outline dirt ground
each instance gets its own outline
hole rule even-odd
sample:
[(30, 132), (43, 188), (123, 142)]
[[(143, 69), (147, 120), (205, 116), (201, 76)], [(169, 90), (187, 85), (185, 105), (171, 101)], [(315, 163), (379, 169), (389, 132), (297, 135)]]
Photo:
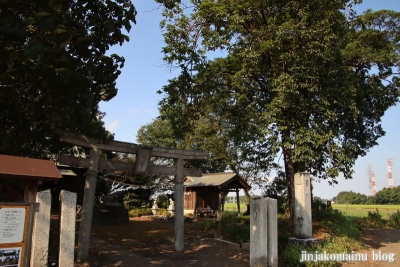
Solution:
[[(101, 266), (130, 266), (134, 265), (147, 266), (241, 266), (249, 266), (249, 251), (231, 248), (215, 241), (217, 230), (201, 230), (201, 224), (205, 222), (209, 223), (213, 221), (198, 220), (192, 223), (185, 223), (185, 252), (179, 256), (175, 254), (174, 235), (174, 221), (152, 220), (143, 216), (142, 218), (132, 218), (128, 224), (118, 225), (92, 225), (92, 239), (104, 242), (96, 247), (92, 246), (89, 252), (89, 261), (84, 263), (76, 263), (74, 267)], [(344, 263), (342, 267), (366, 267), (370, 266), (383, 267), (390, 267), (399, 266), (400, 244), (400, 229), (365, 229), (361, 239), (367, 248), (363, 251), (355, 252), (366, 254), (369, 262), (356, 262)], [(116, 254), (121, 250), (127, 254), (138, 255), (138, 259), (135, 264), (125, 265), (119, 265), (109, 254), (105, 254), (99, 246)], [(55, 237), (58, 233), (55, 226), (52, 230), (52, 245), (49, 252), (50, 256), (57, 256), (57, 252), (52, 247), (58, 246)], [(389, 262), (390, 254), (394, 254), (394, 262)], [(115, 247), (107, 247), (103, 244), (113, 245)], [(284, 266), (280, 260), (280, 266)]]
[[(361, 238), (363, 243), (366, 245), (366, 249), (357, 253), (362, 253), (367, 254), (368, 262), (357, 262), (347, 263), (343, 264), (343, 267), (367, 267), (371, 266), (382, 267), (392, 267), (399, 266), (400, 258), (400, 229), (380, 229), (370, 228), (368, 229), (364, 229), (364, 231)], [(390, 255), (393, 255), (394, 262), (390, 262)]]
[[(175, 255), (174, 231), (174, 220), (149, 220), (149, 218), (142, 217), (140, 218), (131, 218), (128, 225), (115, 226), (101, 225), (93, 225), (92, 230), (93, 236), (100, 238), (112, 244), (117, 245), (147, 259), (162, 257), (168, 258), (170, 260), (182, 263), (196, 259), (197, 263), (202, 262), (201, 266), (249, 266), (249, 251), (232, 249), (217, 243), (214, 238), (217, 237), (217, 230), (201, 230), (201, 224), (205, 222), (212, 223), (212, 220), (201, 220), (184, 224), (185, 234), (185, 245), (184, 254), (179, 256)], [(178, 266), (186, 266), (179, 264)]]
[[(233, 249), (216, 242), (217, 230), (201, 230), (201, 223), (212, 223), (212, 220), (206, 219), (184, 224), (185, 234), (185, 242), (184, 253), (179, 255), (175, 254), (174, 231), (174, 220), (152, 220), (148, 217), (141, 217), (139, 218), (131, 218), (128, 224), (114, 225), (93, 225), (92, 230), (91, 247), (89, 251), (89, 260), (83, 263), (76, 263), (74, 267), (103, 266), (129, 266), (133, 265), (150, 266), (249, 266), (249, 250)], [(52, 258), (57, 258), (58, 249), (58, 224), (57, 216), (53, 216), (51, 231), (51, 243), (48, 255)], [(104, 250), (113, 251), (115, 255), (132, 254), (138, 255), (137, 261), (133, 264), (120, 265), (116, 260), (111, 258), (110, 254), (104, 253)], [(79, 219), (77, 222), (77, 229), (76, 242), (78, 239)], [(111, 247), (106, 244), (115, 245)], [(120, 262), (124, 262), (122, 258)]]

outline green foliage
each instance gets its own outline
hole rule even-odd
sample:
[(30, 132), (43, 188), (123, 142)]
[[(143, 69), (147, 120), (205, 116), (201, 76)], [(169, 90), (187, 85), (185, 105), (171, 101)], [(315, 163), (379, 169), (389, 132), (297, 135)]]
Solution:
[(396, 186), (398, 187), (390, 188), (384, 188), (376, 193), (375, 198), (375, 203), (378, 204), (400, 204), (400, 186)]
[(166, 217), (170, 217), (171, 215), (171, 214), (167, 209), (163, 208), (159, 208), (157, 211), (157, 215), (165, 216)]
[(219, 223), (219, 230), (221, 234), (224, 239), (229, 241), (238, 243), (243, 242), (249, 242), (250, 238), (250, 216), (239, 216), (225, 212), (222, 217)]
[(132, 217), (139, 217), (148, 215), (152, 215), (153, 214), (150, 208), (142, 208), (138, 209), (133, 209), (129, 211), (129, 216)]
[(342, 191), (337, 196), (337, 203), (342, 204), (347, 204), (345, 203), (352, 204), (365, 204), (368, 202), (368, 198), (366, 195), (358, 193), (351, 191), (350, 192)]
[(140, 188), (133, 191), (124, 192), (119, 194), (119, 195), (123, 196), (123, 203), (125, 208), (129, 210), (134, 209), (132, 208), (150, 207), (151, 205), (151, 200), (150, 198), (152, 194), (152, 191), (148, 189), (144, 189)]
[(378, 204), (382, 205), (385, 204), (400, 204), (400, 186), (392, 188), (384, 188), (377, 192), (375, 196), (367, 196), (363, 194), (357, 193), (351, 191), (349, 192), (343, 191), (338, 194), (336, 199), (337, 199), (338, 204), (371, 204), (369, 205)]
[(321, 244), (313, 245), (306, 248), (301, 245), (297, 243), (293, 243), (289, 244), (283, 252), (282, 256), (285, 266), (291, 267), (290, 266), (325, 267), (341, 266), (341, 263), (337, 261), (307, 261), (299, 262), (302, 258), (301, 253), (313, 254), (317, 253), (322, 255), (325, 251), (330, 254), (349, 254), (350, 252), (359, 250), (363, 248), (361, 244), (348, 237), (344, 236), (345, 237), (326, 237)]
[(162, 194), (158, 196), (157, 195), (157, 200), (156, 202), (158, 207), (161, 208), (167, 209), (169, 206), (169, 199), (167, 195), (163, 194)]
[(302, 251), (304, 251), (304, 247), (301, 245), (297, 243), (290, 243), (283, 252), (282, 255), (283, 262), (285, 263), (285, 266), (292, 267), (292, 266), (295, 267), (305, 266), (305, 264), (301, 264), (300, 262), (301, 256)]
[(368, 226), (376, 227), (380, 228), (385, 226), (386, 222), (383, 218), (382, 220), (382, 215), (380, 214), (378, 209), (376, 209), (376, 212), (368, 212), (368, 216), (366, 218), (366, 222)]
[(285, 213), (287, 205), (288, 198), (287, 193), (287, 187), (284, 174), (285, 173), (282, 172), (278, 173), (277, 177), (272, 180), (272, 182), (265, 186), (263, 190), (263, 197), (268, 197), (272, 198), (277, 199), (278, 209), (278, 213), (282, 213), (281, 214)]
[(136, 11), (130, 0), (108, 1), (104, 0), (88, 1), (79, 0), (31, 1), (16, 1), (6, 0), (0, 2), (0, 78), (0, 134), (2, 138), (0, 145), (0, 153), (5, 154), (45, 158), (58, 153), (63, 147), (59, 145), (59, 139), (54, 133), (56, 128), (89, 135), (96, 138), (109, 139), (101, 119), (98, 105), (100, 101), (108, 101), (117, 94), (116, 81), (124, 64), (124, 58), (115, 54), (105, 55), (111, 46), (124, 43), (130, 39), (121, 32), (130, 30), (132, 22), (135, 22)]
[(325, 234), (324, 238), (320, 244), (313, 245), (307, 248), (304, 247), (297, 243), (292, 243), (284, 248), (282, 254), (283, 260), (287, 266), (340, 266), (340, 262), (330, 261), (322, 261), (314, 262), (310, 261), (304, 262), (300, 262), (302, 252), (304, 251), (309, 254), (322, 253), (325, 251), (331, 254), (342, 253), (347, 254), (352, 251), (356, 251), (362, 249), (362, 245), (359, 240), (360, 238), (361, 228), (353, 221), (348, 219), (339, 211), (327, 208), (322, 202), (316, 201), (313, 205), (312, 215), (313, 217), (313, 222), (319, 224), (318, 228), (322, 229)]
[(216, 222), (212, 221), (205, 221), (200, 224), (201, 229), (203, 230), (210, 231), (208, 230), (218, 229), (219, 225)]
[(387, 223), (387, 226), (393, 228), (400, 228), (400, 210), (399, 210), (395, 213), (391, 214), (389, 219)]
[[(352, 177), (352, 167), (358, 157), (365, 155), (368, 150), (377, 144), (377, 139), (385, 134), (381, 126), (381, 118), (386, 110), (399, 101), (399, 83), (397, 71), (400, 62), (398, 36), (400, 13), (391, 11), (368, 12), (358, 16), (351, 9), (354, 1), (330, 0), (249, 1), (239, 0), (233, 5), (229, 0), (191, 0), (189, 9), (182, 1), (157, 0), (165, 6), (164, 12), (165, 20), (160, 25), (165, 29), (164, 38), (166, 45), (163, 49), (165, 62), (181, 69), (180, 75), (170, 81), (161, 91), (165, 96), (160, 105), (163, 116), (182, 134), (195, 137), (192, 143), (194, 147), (200, 146), (208, 140), (205, 134), (214, 131), (233, 169), (238, 172), (247, 171), (260, 182), (276, 167), (274, 163), (276, 156), (282, 152), (288, 189), (289, 204), (294, 201), (294, 173), (304, 171), (310, 172), (315, 178), (328, 179), (335, 184), (340, 172), (347, 179)], [(223, 57), (211, 59), (215, 50), (223, 50)]]
[(355, 223), (344, 216), (343, 213), (335, 209), (327, 208), (325, 204), (317, 201), (313, 203), (312, 210), (312, 217), (314, 222), (318, 222), (320, 227), (324, 229), (326, 234), (327, 233), (332, 236), (337, 237), (348, 237), (355, 240), (359, 240), (361, 231), (361, 228)]

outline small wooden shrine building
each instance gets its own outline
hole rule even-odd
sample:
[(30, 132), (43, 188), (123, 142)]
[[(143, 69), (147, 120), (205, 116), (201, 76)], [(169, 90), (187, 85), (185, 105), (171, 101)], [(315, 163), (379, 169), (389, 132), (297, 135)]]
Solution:
[[(185, 191), (184, 194), (184, 207), (185, 213), (192, 213), (197, 215), (199, 210), (204, 211), (208, 208), (208, 212), (203, 213), (220, 214), (221, 214), (222, 208), (222, 199), (228, 192), (236, 192), (238, 208), (239, 206), (239, 190), (242, 189), (250, 190), (251, 188), (240, 176), (232, 172), (227, 173), (223, 173), (205, 174), (201, 177), (186, 176), (184, 180)], [(240, 208), (237, 209), (240, 213)]]

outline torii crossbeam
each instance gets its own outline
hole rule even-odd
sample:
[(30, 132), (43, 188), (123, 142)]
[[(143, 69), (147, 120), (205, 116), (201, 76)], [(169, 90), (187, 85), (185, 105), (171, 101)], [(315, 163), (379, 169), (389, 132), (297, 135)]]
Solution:
[[(88, 171), (86, 178), (82, 211), (78, 242), (77, 261), (86, 261), (88, 257), (94, 200), (97, 177), (96, 176), (98, 169), (128, 171), (126, 172), (156, 174), (176, 176), (174, 189), (175, 197), (175, 251), (182, 254), (184, 250), (184, 195), (183, 180), (184, 176), (202, 176), (201, 170), (183, 168), (183, 161), (186, 159), (205, 159), (208, 151), (194, 151), (144, 146), (136, 144), (117, 141), (100, 140), (87, 137), (83, 135), (69, 133), (59, 130), (56, 132), (60, 137), (60, 141), (81, 147), (90, 148), (89, 159), (77, 158), (66, 156), (61, 156), (60, 163), (72, 166), (87, 167)], [(105, 150), (132, 154), (136, 154), (136, 164), (128, 163), (105, 161), (100, 160), (100, 150)], [(156, 166), (150, 166), (150, 161), (151, 157), (155, 157), (170, 158), (174, 160), (174, 167)]]

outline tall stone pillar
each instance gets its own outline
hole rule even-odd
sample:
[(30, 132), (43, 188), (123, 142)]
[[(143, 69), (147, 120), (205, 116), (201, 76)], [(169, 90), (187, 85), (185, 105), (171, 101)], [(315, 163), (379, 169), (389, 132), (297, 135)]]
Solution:
[(295, 222), (295, 237), (301, 239), (312, 238), (312, 221), (311, 198), (311, 182), (309, 173), (296, 173), (295, 176)]
[(267, 198), (267, 213), (268, 217), (267, 228), (267, 242), (268, 266), (271, 267), (278, 267), (278, 228), (277, 205), (277, 200), (272, 198)]
[(268, 204), (267, 199), (260, 197), (252, 197), (250, 203), (250, 267), (261, 266), (267, 266), (268, 262), (268, 256), (267, 254), (268, 250), (267, 227), (268, 216), (267, 213), (267, 206)]
[(69, 267), (74, 265), (75, 234), (76, 210), (76, 193), (70, 192), (65, 190), (61, 190), (60, 195), (60, 202), (61, 206), (60, 217), (60, 237), (59, 260), (59, 267)]
[(34, 222), (32, 240), (32, 246), (30, 262), (30, 267), (38, 267), (47, 266), (48, 262), (48, 258), (49, 236), (50, 230), (51, 208), (51, 194), (50, 190), (44, 190), (46, 191), (37, 192), (36, 197), (36, 202), (39, 203), (39, 212), (35, 212), (34, 217)]

